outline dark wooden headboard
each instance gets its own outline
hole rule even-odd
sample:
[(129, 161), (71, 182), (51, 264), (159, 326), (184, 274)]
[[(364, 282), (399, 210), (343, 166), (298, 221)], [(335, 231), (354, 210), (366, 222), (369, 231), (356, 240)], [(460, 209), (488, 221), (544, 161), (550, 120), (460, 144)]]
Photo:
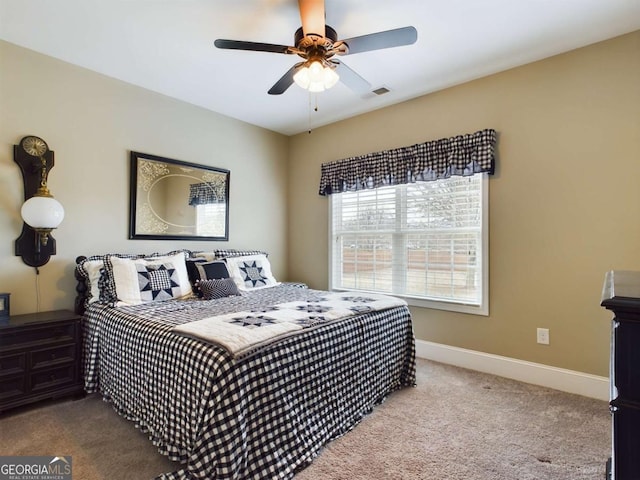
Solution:
[[(75, 313), (80, 314), (84, 314), (86, 301), (89, 293), (87, 292), (88, 288), (87, 282), (86, 278), (79, 274), (77, 268), (74, 269), (74, 274), (77, 282), (76, 287), (76, 295), (74, 309)], [(87, 257), (83, 256), (78, 256), (75, 261), (76, 261), (76, 266)]]

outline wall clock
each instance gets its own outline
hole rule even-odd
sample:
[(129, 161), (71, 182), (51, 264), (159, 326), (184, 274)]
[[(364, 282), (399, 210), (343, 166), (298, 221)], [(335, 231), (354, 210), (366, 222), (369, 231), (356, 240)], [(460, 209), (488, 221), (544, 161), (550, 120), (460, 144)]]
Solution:
[(31, 156), (40, 157), (46, 153), (49, 149), (48, 146), (44, 140), (38, 137), (34, 136), (27, 136), (22, 139), (20, 143), (24, 151)]

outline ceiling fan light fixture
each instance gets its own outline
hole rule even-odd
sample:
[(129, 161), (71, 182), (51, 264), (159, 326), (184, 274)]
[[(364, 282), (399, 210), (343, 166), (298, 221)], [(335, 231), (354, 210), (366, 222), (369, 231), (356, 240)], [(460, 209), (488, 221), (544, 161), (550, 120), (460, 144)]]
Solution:
[(339, 39), (337, 31), (325, 23), (324, 4), (326, 0), (298, 0), (298, 4), (302, 26), (294, 33), (294, 46), (248, 41), (216, 39), (214, 44), (217, 48), (261, 52), (267, 52), (299, 56), (305, 60), (290, 67), (267, 92), (270, 96), (283, 94), (294, 82), (302, 88), (312, 92), (321, 92), (335, 85), (342, 74), (342, 80), (345, 85), (356, 93), (368, 93), (372, 85), (342, 62), (333, 58), (337, 55), (341, 56), (413, 44), (417, 39), (417, 30), (410, 26), (372, 33), (346, 39)]
[(333, 68), (322, 64), (320, 61), (314, 60), (308, 66), (306, 65), (300, 68), (293, 77), (296, 84), (302, 88), (314, 93), (321, 92), (334, 86), (340, 78)]
[(325, 87), (322, 82), (311, 82), (307, 88), (308, 91), (312, 93), (319, 93), (327, 89)]
[(323, 70), (324, 82), (325, 88), (329, 89), (335, 85), (339, 81), (339, 76), (334, 68), (327, 67)]
[(310, 81), (308, 69), (307, 67), (300, 67), (293, 77), (294, 82), (303, 89), (307, 89), (309, 87)]

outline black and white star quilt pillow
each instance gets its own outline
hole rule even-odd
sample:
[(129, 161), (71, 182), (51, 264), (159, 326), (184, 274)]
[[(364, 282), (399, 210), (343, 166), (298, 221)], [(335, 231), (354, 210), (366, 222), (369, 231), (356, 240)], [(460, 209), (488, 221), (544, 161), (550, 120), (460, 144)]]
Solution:
[(233, 257), (225, 259), (229, 272), (230, 278), (232, 278), (237, 285), (238, 289), (246, 291), (274, 286), (279, 284), (274, 277), (271, 270), (270, 262), (265, 255), (251, 255), (247, 256)]
[(183, 298), (193, 295), (187, 272), (184, 253), (159, 257), (134, 259), (111, 257), (112, 271), (118, 301), (117, 305), (135, 305), (143, 303), (167, 300), (175, 298)]
[(141, 300), (144, 302), (166, 300), (179, 296), (179, 288), (180, 286), (177, 271), (172, 264), (156, 264), (154, 265), (136, 265), (137, 269)]

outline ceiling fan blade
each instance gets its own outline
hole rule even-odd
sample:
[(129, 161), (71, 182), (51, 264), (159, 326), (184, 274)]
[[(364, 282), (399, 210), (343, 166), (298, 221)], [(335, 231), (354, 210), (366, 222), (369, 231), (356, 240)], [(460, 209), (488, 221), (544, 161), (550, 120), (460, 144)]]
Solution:
[(312, 34), (314, 34), (324, 38), (325, 32), (325, 15), (324, 0), (298, 0), (303, 32), (305, 36)]
[(336, 69), (341, 81), (349, 88), (357, 93), (363, 94), (369, 92), (371, 88), (371, 84), (357, 73), (345, 64), (337, 60), (332, 60), (332, 62), (336, 64)]
[(214, 44), (217, 48), (226, 49), (230, 49), (252, 51), (257, 51), (277, 53), (290, 54), (290, 47), (284, 45), (280, 45), (256, 42), (242, 41), (222, 39), (216, 39)]
[(273, 95), (279, 95), (285, 92), (294, 82), (293, 77), (297, 70), (303, 63), (303, 62), (296, 64), (287, 71), (271, 88), (268, 92), (268, 94)]
[(345, 54), (351, 54), (412, 44), (416, 42), (417, 38), (417, 30), (412, 26), (395, 29), (346, 39), (340, 41), (348, 46), (348, 52)]

